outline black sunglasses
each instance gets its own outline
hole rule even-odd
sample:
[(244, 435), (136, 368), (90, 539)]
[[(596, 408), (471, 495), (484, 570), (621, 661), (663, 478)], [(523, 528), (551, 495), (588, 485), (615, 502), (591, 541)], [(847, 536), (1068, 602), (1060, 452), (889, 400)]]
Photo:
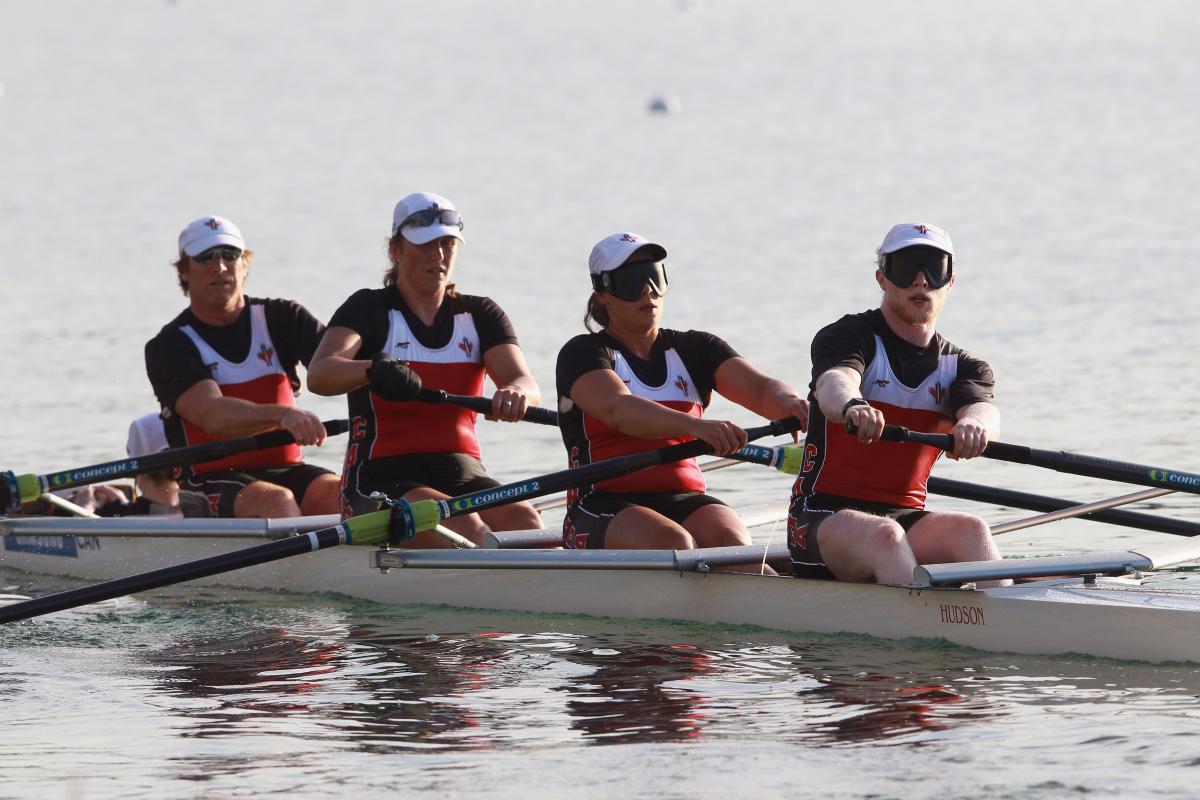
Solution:
[(659, 296), (665, 295), (668, 285), (665, 265), (659, 262), (643, 261), (625, 264), (613, 270), (592, 276), (593, 288), (597, 291), (605, 291), (623, 301), (629, 302), (638, 301), (648, 281)]
[(415, 212), (404, 219), (396, 229), (397, 231), (406, 227), (428, 227), (439, 224), (457, 228), (461, 231), (464, 227), (461, 215), (456, 211), (448, 209), (439, 209), (436, 205), (427, 209)]
[(215, 247), (207, 250), (198, 255), (191, 257), (193, 261), (202, 264), (209, 264), (215, 258), (219, 258), (226, 263), (235, 263), (242, 255), (244, 251), (231, 247)]
[(914, 282), (918, 273), (924, 274), (926, 283), (933, 289), (939, 289), (948, 284), (953, 274), (953, 260), (951, 255), (932, 247), (919, 245), (901, 249), (884, 256), (883, 273), (888, 280), (899, 288), (907, 288)]

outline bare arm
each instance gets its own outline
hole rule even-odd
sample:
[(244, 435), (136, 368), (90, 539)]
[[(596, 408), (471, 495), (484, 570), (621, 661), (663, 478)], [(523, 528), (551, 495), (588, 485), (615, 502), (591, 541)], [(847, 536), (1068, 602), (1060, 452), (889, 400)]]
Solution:
[(263, 404), (223, 395), (217, 383), (209, 378), (198, 382), (182, 393), (175, 403), (175, 411), (186, 420), (202, 429), (210, 436), (222, 439), (247, 436), (282, 427), (292, 433), (299, 445), (319, 445), (326, 439), (326, 432), (319, 418), (315, 414), (291, 405)]
[(957, 420), (952, 432), (955, 440), (955, 448), (950, 457), (956, 459), (967, 459), (979, 456), (987, 446), (988, 441), (998, 436), (1000, 419), (999, 410), (990, 402), (977, 402), (960, 408), (956, 414)]
[(708, 442), (719, 456), (729, 453), (745, 445), (747, 440), (746, 433), (732, 422), (697, 418), (650, 400), (632, 395), (616, 373), (608, 369), (597, 369), (580, 376), (571, 388), (571, 399), (586, 414), (627, 435), (639, 438), (662, 438), (693, 437)]
[(307, 388), (314, 393), (326, 396), (344, 394), (368, 383), (366, 372), (371, 364), (371, 360), (360, 360), (353, 358), (362, 346), (361, 335), (348, 328), (338, 326), (327, 329), (307, 370)]
[(832, 423), (850, 423), (854, 426), (857, 438), (862, 443), (867, 444), (880, 440), (885, 422), (882, 411), (869, 405), (856, 404), (843, 411), (852, 399), (862, 399), (861, 387), (862, 375), (855, 369), (843, 366), (829, 369), (819, 375), (815, 385), (815, 397), (822, 414)]
[(492, 397), (493, 409), (491, 418), (510, 422), (521, 421), (529, 405), (537, 405), (541, 398), (539, 386), (530, 373), (521, 349), (516, 344), (502, 344), (489, 348), (484, 355), (484, 365), (488, 375), (498, 388)]
[(807, 430), (809, 407), (808, 401), (804, 399), (788, 384), (765, 375), (744, 358), (734, 357), (726, 360), (715, 372), (716, 390), (722, 395), (759, 415), (772, 420), (793, 416), (800, 420), (802, 431)]

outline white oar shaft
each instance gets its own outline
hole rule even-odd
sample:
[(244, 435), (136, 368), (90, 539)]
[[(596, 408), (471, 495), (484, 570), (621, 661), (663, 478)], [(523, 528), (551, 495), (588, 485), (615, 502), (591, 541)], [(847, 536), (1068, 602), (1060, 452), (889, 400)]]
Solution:
[(995, 535), (1023, 529), (1055, 521), (1082, 516), (1095, 512), (1150, 499), (1172, 493), (1172, 489), (1152, 488), (1119, 497), (1083, 504), (991, 527), (991, 533)]
[(438, 535), (446, 541), (453, 545), (455, 549), (472, 549), (477, 547), (474, 543), (457, 533), (442, 525), (438, 525), (432, 530)]
[(96, 519), (100, 517), (96, 513), (70, 501), (48, 492), (41, 494), (40, 499), (76, 517)]

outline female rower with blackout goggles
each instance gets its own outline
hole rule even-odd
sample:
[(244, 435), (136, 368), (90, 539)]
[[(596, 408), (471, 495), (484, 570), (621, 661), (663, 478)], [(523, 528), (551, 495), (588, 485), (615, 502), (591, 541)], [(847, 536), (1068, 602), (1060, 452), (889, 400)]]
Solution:
[[(498, 388), (492, 398), (492, 419), (516, 422), (541, 398), (507, 316), (490, 298), (459, 294), (452, 280), (464, 222), (452, 203), (444, 197), (424, 192), (407, 195), (395, 207), (388, 253), (391, 264), (381, 289), (360, 289), (336, 311), (308, 371), (309, 390), (324, 395), (347, 393), (351, 426), (343, 479), (342, 512), (346, 516), (375, 510), (373, 491), (408, 500), (440, 499), (499, 486), (482, 467), (474, 412), (456, 406), (412, 402), (422, 385), (454, 394), (480, 395), (486, 374)], [(456, 518), (444, 525), (479, 545), (489, 530), (540, 529), (540, 517), (528, 502), (519, 502)], [(423, 532), (410, 546), (447, 547), (435, 533)]]
[[(809, 404), (789, 386), (760, 372), (717, 336), (699, 331), (676, 331), (659, 327), (667, 285), (664, 247), (631, 233), (616, 233), (594, 246), (589, 261), (593, 290), (583, 322), (590, 332), (571, 339), (559, 352), (556, 373), (561, 431), (572, 467), (626, 454), (649, 450), (692, 439), (708, 441), (716, 454), (728, 454), (747, 444), (746, 433), (732, 422), (701, 417), (713, 391), (771, 420), (794, 415), (806, 427)], [(749, 544), (750, 536), (735, 511), (705, 493), (705, 481), (694, 459), (664, 465), (572, 490), (564, 526), (564, 547), (576, 549), (621, 548), (674, 549)], [(593, 332), (592, 319), (603, 328)]]

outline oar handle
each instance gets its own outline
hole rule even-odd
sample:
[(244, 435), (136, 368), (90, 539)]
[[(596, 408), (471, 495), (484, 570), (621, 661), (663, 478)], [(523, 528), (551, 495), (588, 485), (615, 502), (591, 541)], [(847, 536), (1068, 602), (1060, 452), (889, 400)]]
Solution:
[[(940, 434), (912, 431), (903, 426), (885, 425), (880, 438), (885, 441), (898, 442), (910, 442), (928, 445), (948, 452), (953, 450), (954, 446), (953, 436), (949, 434)], [(847, 423), (847, 430), (851, 433), (855, 432), (854, 427)]]
[[(491, 414), (493, 410), (492, 401), (484, 397), (449, 394), (444, 390), (422, 388), (415, 397), (417, 401), (435, 404), (447, 403), (469, 409), (484, 414)], [(529, 422), (558, 427), (558, 414), (553, 410), (535, 406), (527, 407), (523, 420)]]
[[(71, 488), (113, 478), (128, 477), (149, 472), (211, 461), (247, 452), (291, 444), (296, 440), (287, 429), (278, 429), (253, 436), (186, 447), (69, 470), (41, 475), (16, 475), (11, 472), (0, 473), (0, 513), (5, 513), (33, 500), (45, 491)], [(338, 435), (349, 430), (349, 420), (342, 419), (322, 422), (328, 435)]]
[[(931, 446), (951, 453), (954, 448), (954, 437), (950, 434), (942, 434), (912, 431), (902, 426), (885, 425), (881, 438), (886, 441), (901, 442), (911, 442)], [(987, 444), (982, 456), (989, 458), (1024, 464), (1035, 463), (1034, 451), (1028, 447), (992, 441)], [(1058, 456), (1071, 457), (1073, 454), (1057, 453)], [(1090, 460), (1092, 457), (1081, 457)]]

